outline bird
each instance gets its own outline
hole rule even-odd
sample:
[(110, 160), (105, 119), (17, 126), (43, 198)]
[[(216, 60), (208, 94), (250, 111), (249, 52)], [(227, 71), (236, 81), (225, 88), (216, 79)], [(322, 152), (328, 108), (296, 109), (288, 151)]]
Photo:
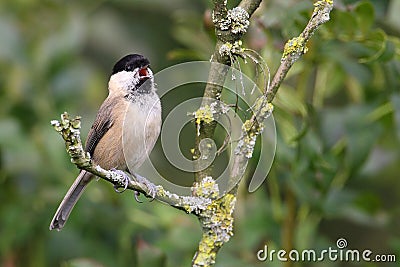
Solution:
[[(90, 153), (92, 161), (104, 169), (125, 171), (136, 170), (145, 160), (153, 148), (161, 130), (161, 106), (160, 99), (156, 92), (153, 73), (150, 68), (150, 63), (147, 58), (139, 54), (130, 54), (123, 57), (115, 63), (109, 80), (108, 87), (109, 94), (100, 107), (93, 124), (88, 134), (85, 145), (85, 151)], [(50, 224), (50, 230), (62, 230), (73, 208), (89, 183), (97, 177), (89, 172), (81, 170), (79, 174), (67, 192), (60, 204)], [(152, 184), (143, 177), (139, 176), (147, 185)]]

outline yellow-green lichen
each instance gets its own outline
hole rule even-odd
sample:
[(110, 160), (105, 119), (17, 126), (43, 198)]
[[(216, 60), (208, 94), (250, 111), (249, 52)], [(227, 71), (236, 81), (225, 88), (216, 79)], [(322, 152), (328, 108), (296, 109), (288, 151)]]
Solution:
[(194, 262), (194, 266), (209, 266), (214, 264), (216, 253), (223, 244), (228, 241), (233, 234), (233, 221), (234, 223), (233, 213), (236, 201), (236, 196), (229, 193), (219, 199), (214, 201), (209, 205), (206, 208), (200, 215), (200, 219), (204, 231), (199, 246), (198, 253), (195, 257)]
[(242, 126), (242, 135), (235, 149), (235, 154), (243, 154), (245, 157), (250, 158), (252, 157), (254, 149), (256, 142), (257, 136), (263, 131), (264, 127), (263, 121), (272, 113), (273, 109), (273, 105), (267, 102), (266, 98), (264, 96), (257, 99), (252, 109), (255, 115), (256, 120), (250, 119), (245, 121)]
[(91, 158), (90, 159), (90, 154), (84, 151), (82, 143), (80, 138), (81, 118), (78, 116), (74, 118), (70, 118), (69, 114), (65, 111), (61, 116), (61, 121), (56, 120), (52, 120), (51, 124), (57, 132), (61, 135), (65, 142), (66, 150), (71, 158), (71, 162), (81, 167), (89, 166)]
[(249, 132), (251, 129), (253, 124), (254, 124), (251, 120), (247, 120), (243, 123), (242, 128), (243, 130), (247, 132)]
[(192, 159), (196, 160), (197, 158), (198, 160), (198, 156), (194, 153), (196, 152), (195, 149), (195, 148), (191, 148), (190, 151), (190, 152), (192, 155)]
[(233, 216), (233, 212), (235, 205), (236, 201), (236, 197), (232, 194), (226, 194), (226, 195), (208, 205), (203, 215), (202, 223), (204, 227), (208, 228), (216, 236), (214, 242), (227, 242), (233, 234), (233, 223), (234, 219)]
[(199, 245), (199, 249), (194, 262), (198, 266), (207, 266), (214, 264), (216, 252), (225, 242), (228, 242), (233, 233), (233, 211), (235, 207), (236, 199), (235, 195), (231, 194), (227, 194), (219, 199), (214, 201), (209, 205), (207, 207), (205, 211), (201, 213), (201, 217), (200, 217), (202, 225), (205, 230)]
[(218, 51), (221, 56), (231, 56), (232, 54), (241, 55), (245, 50), (242, 46), (242, 42), (243, 41), (239, 40), (233, 43), (227, 42), (222, 45), (221, 46)]
[(210, 235), (208, 232), (203, 234), (201, 241), (199, 244), (199, 249), (201, 252), (208, 253), (212, 252), (213, 248), (213, 246), (217, 243), (215, 242), (219, 243), (216, 240), (216, 236), (214, 235)]
[(207, 234), (203, 234), (202, 238), (199, 244), (198, 254), (197, 254), (195, 259), (193, 263), (193, 266), (210, 266), (214, 264), (215, 262), (216, 256), (216, 252), (212, 252), (214, 242), (213, 241), (212, 236), (208, 236)]
[(251, 120), (246, 120), (242, 126), (242, 136), (239, 141), (236, 148), (235, 149), (235, 154), (242, 154), (246, 156), (244, 157), (251, 158), (253, 153), (253, 152), (256, 141), (257, 136), (262, 130), (262, 123), (261, 125)]
[(262, 132), (263, 128), (263, 123), (257, 123), (254, 121), (250, 120), (246, 120), (242, 126), (242, 131), (246, 133), (247, 133), (247, 135), (251, 137), (252, 136), (256, 136)]
[(194, 196), (208, 198), (212, 199), (216, 199), (219, 195), (219, 189), (218, 185), (214, 179), (210, 176), (207, 176), (200, 181), (201, 182), (196, 182), (192, 188), (192, 192)]
[(215, 111), (213, 111), (209, 105), (206, 105), (201, 107), (196, 111), (193, 114), (195, 118), (195, 122), (197, 126), (197, 133), (198, 137), (200, 134), (200, 130), (201, 124), (202, 122), (207, 124), (213, 122), (214, 120), (214, 115)]
[(333, 0), (321, 0), (314, 3), (313, 19), (314, 18), (318, 18), (317, 23), (317, 25), (319, 25), (328, 21), (329, 21), (330, 17), (330, 15), (329, 14), (333, 7)]
[(182, 205), (182, 207), (187, 213), (191, 213), (193, 211), (191, 206), (189, 204), (186, 204)]
[(285, 44), (283, 54), (282, 59), (286, 59), (288, 56), (292, 56), (294, 57), (293, 60), (297, 60), (300, 56), (306, 53), (308, 49), (306, 46), (306, 41), (304, 37), (300, 36), (299, 37), (295, 37), (291, 39)]
[(257, 99), (253, 107), (253, 110), (257, 113), (256, 115), (263, 117), (267, 117), (269, 114), (273, 112), (273, 108), (274, 108), (272, 103), (268, 103), (266, 98), (267, 97), (263, 96)]
[(194, 112), (190, 114), (194, 116), (197, 129), (197, 134), (199, 137), (200, 133), (200, 129), (202, 122), (208, 124), (218, 119), (220, 114), (224, 114), (228, 112), (229, 111), (229, 107), (223, 104), (225, 103), (222, 102), (217, 100), (208, 105), (203, 106)]
[(314, 13), (322, 9), (327, 5), (333, 5), (333, 0), (321, 0), (314, 3), (314, 5), (315, 9), (314, 7)]
[(207, 106), (200, 107), (197, 111), (193, 112), (196, 120), (195, 121), (198, 126), (201, 122), (208, 123), (212, 122), (214, 120), (213, 113), (209, 105), (205, 105)]
[(211, 199), (203, 197), (193, 196), (183, 196), (180, 198), (180, 202), (178, 206), (182, 207), (188, 213), (200, 214), (202, 212), (208, 208), (206, 207), (212, 203)]
[(167, 195), (167, 193), (165, 189), (161, 186), (157, 186), (157, 194), (158, 196), (162, 196), (162, 197)]

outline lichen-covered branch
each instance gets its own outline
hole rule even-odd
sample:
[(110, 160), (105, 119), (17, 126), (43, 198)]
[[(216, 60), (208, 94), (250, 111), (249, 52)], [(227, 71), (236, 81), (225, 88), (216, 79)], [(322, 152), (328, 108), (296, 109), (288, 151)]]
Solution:
[(269, 88), (267, 88), (266, 93), (267, 99), (270, 103), (274, 98), (280, 86), (286, 75), (292, 66), (302, 55), (306, 53), (308, 49), (306, 45), (308, 41), (319, 26), (326, 22), (330, 19), (330, 13), (333, 7), (333, 0), (321, 0), (314, 3), (314, 10), (310, 20), (305, 28), (299, 36), (293, 38), (286, 43), (284, 49), (283, 54), (281, 59), (281, 63), (277, 70), (271, 83)]
[[(157, 186), (156, 199), (166, 203), (174, 207), (196, 215), (201, 223), (203, 232), (198, 251), (192, 262), (193, 266), (212, 266), (215, 262), (216, 254), (223, 244), (228, 241), (233, 234), (233, 212), (236, 200), (235, 194), (227, 194), (219, 199), (219, 190), (218, 185), (212, 177), (206, 177), (200, 182), (195, 183), (191, 189), (193, 196), (181, 196), (168, 192), (161, 186)], [(88, 171), (118, 187), (125, 187), (131, 190), (139, 191), (148, 197), (152, 197), (150, 190), (146, 184), (141, 184), (133, 174), (126, 187), (124, 177), (116, 170), (106, 170), (93, 163), (90, 158), (90, 154), (84, 151), (80, 135), (80, 130), (81, 124), (80, 117), (70, 118), (69, 114), (65, 112), (61, 116), (61, 120), (53, 120), (51, 123), (56, 131), (61, 135), (65, 142), (67, 152), (71, 158), (71, 162), (75, 164), (78, 168)]]
[(244, 10), (249, 14), (253, 14), (260, 5), (262, 1), (263, 0), (242, 0), (238, 6), (242, 8)]
[(207, 207), (207, 209), (200, 214), (199, 219), (202, 226), (203, 233), (198, 250), (195, 255), (192, 262), (192, 266), (198, 267), (203, 266), (212, 266), (214, 265), (217, 253), (224, 243), (228, 242), (233, 234), (233, 213), (236, 201), (236, 194), (229, 193), (220, 198), (213, 201), (212, 204)]
[[(329, 14), (333, 6), (333, 0), (323, 0), (315, 2), (312, 17), (302, 33), (286, 43), (280, 65), (264, 94), (256, 100), (252, 108), (253, 112), (252, 117), (243, 123), (240, 138), (234, 150), (233, 163), (230, 173), (233, 189), (221, 196), (219, 190), (218, 185), (212, 177), (212, 165), (205, 169), (195, 174), (195, 182), (191, 189), (192, 196), (180, 196), (169, 192), (161, 186), (157, 186), (154, 198), (198, 217), (203, 231), (199, 246), (192, 262), (192, 266), (213, 266), (219, 249), (233, 236), (233, 214), (235, 207), (238, 183), (244, 174), (248, 160), (252, 157), (257, 136), (263, 131), (265, 119), (272, 113), (273, 109), (271, 102), (274, 98), (280, 85), (291, 67), (307, 50), (306, 45), (311, 36), (320, 25), (329, 20)], [(220, 84), (224, 84), (230, 66), (234, 57), (239, 56), (246, 50), (242, 48), (241, 38), (246, 32), (249, 25), (249, 19), (261, 3), (261, 0), (242, 0), (238, 6), (228, 10), (226, 0), (214, 0), (213, 20), (217, 39), (217, 43), (211, 61), (220, 64), (212, 64), (210, 70), (202, 104), (200, 108), (194, 113), (197, 132), (193, 156), (199, 158), (200, 154), (199, 147), (201, 140), (208, 138), (213, 139), (215, 129), (217, 124), (215, 118), (219, 112), (214, 104), (220, 99), (223, 88)], [(143, 193), (147, 197), (153, 197), (151, 189), (145, 184), (140, 182), (139, 176), (126, 174), (130, 177), (128, 184), (120, 171), (106, 170), (95, 164), (91, 159), (89, 154), (84, 151), (80, 136), (80, 117), (70, 118), (68, 114), (63, 113), (60, 121), (56, 120), (52, 121), (54, 128), (64, 139), (67, 151), (73, 163), (79, 168), (88, 171), (118, 187), (122, 187)]]
[[(203, 101), (199, 111), (209, 109), (213, 101), (219, 101), (223, 87), (219, 84), (223, 84), (227, 76), (229, 68), (231, 64), (231, 54), (236, 52), (236, 48), (240, 50), (241, 42), (241, 38), (246, 32), (249, 25), (249, 19), (260, 4), (262, 0), (244, 0), (236, 7), (230, 10), (226, 8), (227, 0), (214, 0), (214, 9), (212, 15), (215, 31), (217, 38), (217, 43), (211, 61), (220, 64), (211, 64), (207, 83), (203, 97)], [(228, 242), (233, 233), (233, 212), (235, 207), (236, 197), (236, 186), (231, 191), (220, 198), (213, 200), (211, 205), (197, 215), (202, 226), (203, 234), (199, 243), (199, 247), (192, 261), (192, 266), (214, 266), (216, 255), (224, 243)], [(208, 138), (213, 138), (217, 122), (203, 116), (196, 119), (196, 124), (198, 131), (195, 142), (195, 147), (194, 156), (198, 158), (200, 155), (199, 147), (201, 140)], [(210, 180), (213, 168), (212, 165), (207, 168), (195, 174), (195, 178), (196, 184), (203, 184)]]
[[(249, 19), (261, 2), (261, 0), (244, 0), (235, 8), (228, 10), (226, 5), (228, 1), (224, 0), (214, 0), (214, 7), (212, 15), (217, 41), (215, 49), (210, 62), (220, 63), (218, 64), (211, 64), (207, 84), (205, 88), (202, 106), (210, 105), (210, 100), (219, 100), (223, 87), (219, 85), (224, 82), (228, 73), (229, 67), (232, 63), (229, 53), (231, 49), (235, 49), (238, 45), (238, 43), (242, 37), (246, 32), (249, 25)], [(213, 138), (215, 128), (217, 124), (213, 121), (206, 124), (202, 124), (199, 133), (195, 140), (195, 148), (194, 155), (199, 157), (200, 153), (198, 148), (201, 141), (206, 138)], [(195, 181), (201, 181), (204, 177), (212, 175), (213, 165), (195, 174)]]
[[(234, 151), (233, 166), (230, 171), (230, 181), (237, 184), (244, 174), (248, 161), (252, 156), (257, 136), (263, 131), (263, 122), (273, 111), (272, 101), (279, 87), (292, 65), (307, 51), (306, 44), (318, 27), (329, 19), (329, 14), (333, 7), (333, 0), (322, 0), (315, 3), (315, 9), (309, 22), (300, 36), (288, 41), (285, 47), (280, 65), (269, 87), (265, 89), (265, 94), (257, 99), (254, 106), (252, 118), (244, 122), (240, 139)], [(211, 62), (218, 62), (228, 66), (232, 63), (231, 55), (241, 55), (241, 37), (248, 27), (248, 19), (262, 1), (243, 0), (238, 7), (232, 10), (226, 10), (225, 1), (214, 1), (215, 5), (213, 16), (218, 41)], [(207, 209), (200, 214), (199, 219), (203, 228), (203, 235), (193, 261), (193, 266), (212, 266), (215, 261), (216, 254), (223, 244), (228, 241), (232, 233), (226, 232), (226, 239), (217, 238), (223, 224), (226, 229), (233, 229), (233, 219), (231, 215), (235, 205), (237, 185), (232, 190), (219, 199), (215, 201), (209, 207), (213, 212)], [(207, 98), (200, 109), (208, 105), (211, 99), (219, 100), (223, 88), (214, 84), (223, 84), (227, 74), (227, 68), (216, 66), (211, 68), (207, 86), (204, 94)], [(212, 138), (217, 123), (210, 121), (197, 121), (200, 128), (196, 141), (196, 148), (203, 138)], [(201, 181), (212, 174), (212, 166), (196, 175), (196, 181)], [(217, 220), (219, 227), (209, 227), (208, 222)], [(218, 219), (219, 214), (222, 218)]]
[(306, 45), (308, 41), (319, 26), (329, 20), (329, 14), (333, 7), (333, 0), (322, 0), (316, 2), (314, 10), (310, 20), (304, 30), (299, 36), (288, 41), (285, 46), (280, 65), (271, 83), (269, 88), (266, 89), (265, 94), (257, 99), (254, 106), (252, 117), (243, 124), (241, 137), (235, 149), (234, 162), (231, 172), (232, 181), (240, 181), (246, 167), (248, 159), (252, 157), (256, 138), (262, 132), (264, 120), (272, 113), (273, 109), (271, 102), (274, 98), (281, 84), (287, 73), (295, 62), (297, 60), (307, 51)]
[[(66, 149), (72, 161), (79, 169), (83, 169), (113, 184), (114, 186), (127, 189), (137, 191), (144, 194), (147, 198), (153, 198), (152, 193), (146, 184), (140, 183), (137, 178), (138, 174), (132, 175), (125, 173), (130, 178), (127, 185), (125, 178), (121, 175), (121, 171), (115, 170), (105, 170), (100, 166), (91, 161), (90, 154), (86, 152), (83, 147), (80, 135), (81, 122), (80, 117), (70, 118), (68, 113), (64, 112), (61, 116), (61, 120), (53, 120), (51, 123), (56, 131), (61, 135), (65, 142)], [(161, 186), (158, 185), (154, 198), (158, 200), (166, 203), (174, 207), (185, 211), (189, 213), (198, 213), (203, 210), (206, 210), (206, 207), (211, 204), (211, 199), (201, 196), (180, 196), (166, 190)]]

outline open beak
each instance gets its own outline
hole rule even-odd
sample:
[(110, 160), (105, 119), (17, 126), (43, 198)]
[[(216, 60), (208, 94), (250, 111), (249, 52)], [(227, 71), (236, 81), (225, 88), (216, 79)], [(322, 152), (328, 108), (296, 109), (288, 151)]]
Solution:
[(148, 69), (149, 66), (145, 66), (140, 69), (139, 70), (139, 79), (142, 80), (147, 79), (149, 78), (149, 74)]

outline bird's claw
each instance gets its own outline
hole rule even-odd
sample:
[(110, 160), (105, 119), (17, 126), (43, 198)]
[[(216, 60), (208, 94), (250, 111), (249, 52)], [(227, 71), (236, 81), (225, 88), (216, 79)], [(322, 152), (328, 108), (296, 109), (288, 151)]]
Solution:
[(123, 181), (124, 185), (120, 191), (121, 186), (117, 185), (119, 184), (114, 185), (114, 188), (115, 192), (119, 193), (123, 193), (127, 188), (130, 180), (128, 175), (124, 172), (120, 170), (113, 169), (111, 170), (118, 174), (122, 176), (123, 177)]
[[(140, 183), (145, 185), (146, 186), (148, 190), (148, 194), (151, 198), (150, 202), (151, 201), (153, 201), (155, 199), (157, 191), (157, 189), (156, 185), (155, 185), (145, 178), (137, 174), (135, 174), (135, 176)], [(135, 193), (135, 200), (139, 202), (136, 195)], [(141, 193), (137, 192), (139, 196), (139, 194)]]
[(140, 198), (138, 198), (140, 194), (140, 192), (136, 191), (134, 191), (134, 195), (135, 201), (139, 203), (144, 203), (140, 200), (138, 199)]
[[(152, 183), (145, 178), (137, 174), (134, 175), (137, 179), (139, 183), (143, 184), (147, 187), (148, 191), (148, 194), (151, 198), (150, 202), (154, 200), (157, 192), (157, 186)], [(123, 181), (124, 185), (122, 187), (118, 184), (114, 185), (114, 190), (118, 193), (123, 193), (128, 187), (130, 180), (129, 176), (124, 172), (120, 170), (118, 170), (114, 168), (110, 170), (118, 174), (123, 177)], [(134, 191), (134, 196), (135, 200), (139, 203), (143, 203), (139, 199), (140, 192), (136, 191)]]

